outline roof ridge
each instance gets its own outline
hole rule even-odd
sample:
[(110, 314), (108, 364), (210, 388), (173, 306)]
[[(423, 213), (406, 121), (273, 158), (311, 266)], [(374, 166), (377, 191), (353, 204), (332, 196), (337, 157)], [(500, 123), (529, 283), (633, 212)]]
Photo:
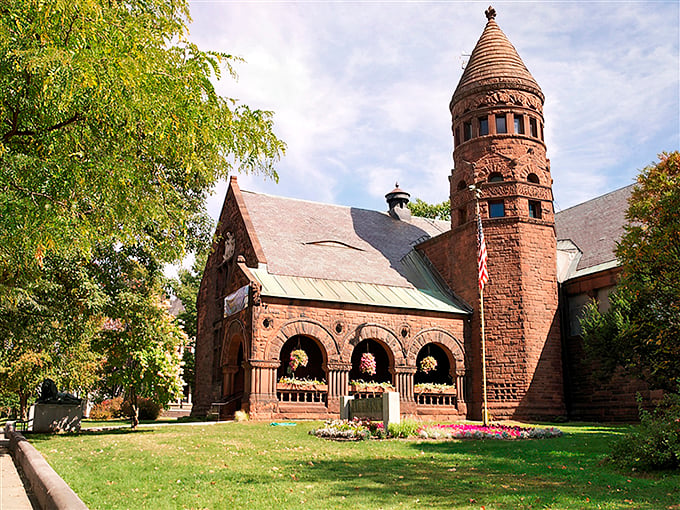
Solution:
[[(374, 209), (370, 209), (348, 205), (323, 202), (313, 200), (290, 197), (248, 190), (241, 189), (241, 194), (248, 193), (246, 194), (258, 195), (281, 200), (301, 202), (306, 203), (324, 206), (328, 207), (329, 206), (346, 209), (352, 209), (361, 211), (374, 212), (390, 217), (388, 211), (382, 211)], [(448, 223), (448, 221), (413, 215), (413, 218), (417, 218), (420, 220), (426, 221), (438, 228), (437, 222)]]
[(602, 199), (607, 196), (621, 191), (627, 188), (633, 187), (637, 183), (633, 183), (610, 191), (598, 196), (592, 198), (578, 204), (573, 205), (565, 209), (555, 212), (555, 216), (557, 216), (564, 212), (568, 211), (575, 208), (580, 207), (593, 201)]

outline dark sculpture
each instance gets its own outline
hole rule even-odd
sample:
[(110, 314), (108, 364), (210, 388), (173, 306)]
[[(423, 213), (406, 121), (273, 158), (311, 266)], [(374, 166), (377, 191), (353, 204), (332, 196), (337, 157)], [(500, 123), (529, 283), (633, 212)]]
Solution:
[(58, 391), (57, 387), (54, 381), (48, 378), (46, 378), (41, 385), (40, 395), (36, 403), (43, 404), (76, 405), (80, 405), (83, 400), (68, 393)]

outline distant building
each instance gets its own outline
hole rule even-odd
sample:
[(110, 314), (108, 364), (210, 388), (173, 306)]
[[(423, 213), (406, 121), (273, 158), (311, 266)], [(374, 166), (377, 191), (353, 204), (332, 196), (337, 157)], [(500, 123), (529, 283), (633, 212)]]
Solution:
[[(232, 176), (199, 294), (194, 415), (206, 414), (215, 403), (225, 417), (242, 408), (258, 419), (338, 416), (340, 395), (369, 395), (384, 389), (368, 382), (389, 384), (400, 393), (402, 413), (441, 418), (480, 418), (483, 396), (476, 207), (478, 203), (488, 254), (489, 280), (484, 290), (488, 411), (495, 418), (529, 419), (568, 416), (575, 418), (630, 419), (637, 417), (634, 393), (645, 386), (623, 378), (606, 387), (592, 380), (581, 350), (578, 317), (587, 300), (594, 297), (606, 308), (608, 292), (615, 286), (619, 270), (612, 248), (621, 234), (630, 186), (556, 214), (553, 209), (552, 180), (544, 141), (543, 92), (495, 21), (495, 11), (487, 10), (487, 23), (450, 102), (455, 150), (450, 184), (451, 222), (412, 217), (406, 206), (410, 195), (398, 187), (386, 195), (388, 213), (277, 197), (242, 191)], [(292, 351), (303, 350), (309, 362), (293, 371), (296, 379), (316, 379), (317, 384), (293, 384), (280, 381), (288, 374)], [(375, 360), (375, 374), (362, 370), (362, 357)]]

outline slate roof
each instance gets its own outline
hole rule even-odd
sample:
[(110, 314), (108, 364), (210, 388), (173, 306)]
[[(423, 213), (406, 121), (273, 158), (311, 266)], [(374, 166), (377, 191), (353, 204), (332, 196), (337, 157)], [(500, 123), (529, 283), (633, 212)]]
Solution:
[(399, 221), (382, 212), (273, 196), (241, 190), (241, 192), (257, 236), (267, 260), (267, 269), (270, 274), (414, 288), (414, 284), (409, 280), (410, 271), (402, 261), (416, 243), (450, 230), (450, 222), (413, 217), (411, 222)]
[(617, 242), (624, 233), (623, 227), (626, 222), (625, 215), (628, 205), (628, 200), (634, 185), (630, 185), (556, 213), (555, 217), (557, 240), (569, 240), (576, 245), (583, 254), (576, 268), (578, 272), (608, 263), (616, 264), (616, 258), (614, 252)]
[(502, 31), (494, 19), (490, 19), (487, 24), (471, 55), (452, 98), (452, 104), (460, 99), (481, 89), (494, 88), (501, 88), (505, 85), (533, 92), (543, 98), (543, 94), (539, 86), (519, 56), (515, 48)]

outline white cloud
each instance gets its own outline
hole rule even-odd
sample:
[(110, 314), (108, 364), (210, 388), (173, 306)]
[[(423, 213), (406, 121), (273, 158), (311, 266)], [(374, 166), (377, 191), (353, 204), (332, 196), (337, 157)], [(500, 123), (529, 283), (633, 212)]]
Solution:
[[(412, 196), (438, 202), (447, 198), (452, 148), (448, 103), (461, 73), (459, 55), (472, 50), (484, 27), (484, 5), (477, 3), (267, 3), (192, 1), (191, 37), (202, 47), (243, 56), (248, 63), (238, 65), (239, 81), (222, 80), (219, 90), (252, 106), (275, 111), (275, 131), (288, 145), (287, 154), (278, 166), (281, 182), (277, 185), (252, 176), (239, 177), (241, 188), (306, 199), (384, 210), (384, 196), (397, 180)], [(678, 67), (678, 6), (676, 2), (543, 3), (511, 2), (497, 5), (498, 22), (546, 94), (546, 141), (551, 161), (557, 205), (564, 208), (601, 193), (630, 183), (637, 170), (650, 162), (658, 151), (678, 148)], [(223, 193), (210, 199), (211, 214), (220, 209)]]

